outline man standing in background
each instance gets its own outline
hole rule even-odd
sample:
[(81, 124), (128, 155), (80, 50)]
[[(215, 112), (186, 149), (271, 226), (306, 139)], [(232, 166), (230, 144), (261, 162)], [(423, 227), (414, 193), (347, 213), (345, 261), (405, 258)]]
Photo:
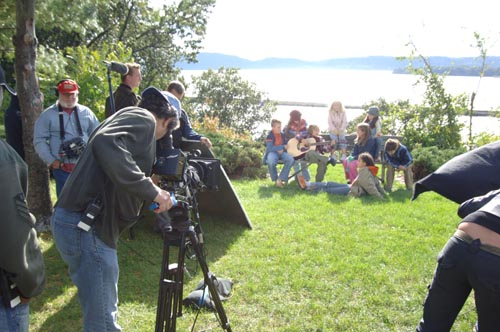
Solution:
[(57, 102), (41, 113), (35, 124), (33, 144), (38, 155), (48, 166), (52, 171), (53, 176), (56, 182), (56, 191), (58, 197), (69, 175), (75, 166), (77, 160), (87, 142), (90, 135), (99, 123), (97, 118), (89, 108), (78, 103), (79, 87), (76, 82), (70, 79), (64, 79), (57, 84), (56, 88)]
[[(126, 74), (121, 76), (122, 83), (118, 87), (115, 91), (113, 95), (114, 99), (115, 112), (123, 108), (131, 106), (135, 106), (139, 103), (140, 97), (135, 94), (133, 90), (139, 87), (142, 80), (141, 68), (139, 64), (135, 63), (126, 63), (125, 65), (128, 70)], [(105, 117), (107, 118), (113, 114), (113, 110), (111, 110), (111, 105), (109, 97), (107, 97), (105, 105)]]

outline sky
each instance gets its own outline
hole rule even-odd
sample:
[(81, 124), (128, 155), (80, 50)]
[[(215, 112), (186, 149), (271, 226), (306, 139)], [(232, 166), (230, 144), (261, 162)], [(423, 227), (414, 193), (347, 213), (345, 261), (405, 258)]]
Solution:
[[(464, 1), (460, 0), (420, 0), (416, 1), (398, 0), (217, 0), (209, 18), (202, 52), (220, 53), (237, 56), (251, 60), (258, 60), (271, 57), (288, 58), (315, 61), (336, 58), (384, 55), (389, 56), (409, 56), (411, 49), (407, 44), (411, 40), (423, 56), (448, 56), (455, 57), (470, 56), (474, 57), (479, 56), (479, 51), (475, 46), (474, 31), (486, 40), (487, 56), (500, 56), (500, 20), (491, 0)], [(172, 3), (179, 0), (151, 0), (158, 2)]]

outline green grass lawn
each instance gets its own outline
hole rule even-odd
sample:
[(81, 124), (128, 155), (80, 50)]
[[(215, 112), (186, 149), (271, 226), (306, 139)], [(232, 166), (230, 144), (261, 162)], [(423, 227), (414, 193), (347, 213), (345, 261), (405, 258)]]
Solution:
[[(233, 185), (253, 225), (253, 231), (229, 222), (202, 216), (209, 267), (217, 276), (233, 279), (234, 286), (231, 298), (223, 303), (233, 331), (280, 331), (284, 332), (325, 331), (414, 331), (422, 313), (422, 304), (436, 264), (435, 257), (454, 230), (459, 220), (456, 214), (457, 205), (433, 193), (424, 193), (415, 202), (410, 201), (411, 194), (398, 182), (386, 201), (379, 201), (368, 197), (357, 199), (323, 193), (316, 194), (300, 190), (294, 181), (280, 190), (268, 180), (233, 180)], [(119, 322), (125, 331), (154, 331), (162, 250), (162, 238), (153, 232), (151, 214), (136, 227), (136, 240), (130, 240), (128, 234), (123, 234), (119, 247), (120, 271), (119, 296)], [(81, 314), (76, 292), (49, 233), (41, 235), (46, 262), (48, 277), (46, 291), (31, 303), (31, 332), (82, 331)], [(476, 318), (473, 300), (469, 298), (452, 331), (471, 331)], [(217, 325), (216, 316), (211, 312), (203, 311), (197, 321), (195, 331), (207, 330), (222, 331)], [(184, 294), (192, 291), (202, 275), (195, 261), (188, 261), (187, 266), (193, 277), (186, 280)], [(186, 308), (177, 323), (177, 331), (190, 331), (196, 314)], [(341, 166), (328, 169), (327, 180), (342, 182)]]

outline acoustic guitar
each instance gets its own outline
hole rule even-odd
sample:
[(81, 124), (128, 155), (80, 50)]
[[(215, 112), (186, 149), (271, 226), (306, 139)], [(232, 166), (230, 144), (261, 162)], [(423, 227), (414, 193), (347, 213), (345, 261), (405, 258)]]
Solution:
[(327, 145), (331, 144), (331, 141), (315, 142), (317, 141), (313, 138), (308, 138), (306, 139), (307, 143), (303, 143), (295, 138), (291, 138), (288, 142), (286, 146), (287, 153), (294, 157), (298, 157), (303, 155), (308, 152), (311, 148), (320, 145)]

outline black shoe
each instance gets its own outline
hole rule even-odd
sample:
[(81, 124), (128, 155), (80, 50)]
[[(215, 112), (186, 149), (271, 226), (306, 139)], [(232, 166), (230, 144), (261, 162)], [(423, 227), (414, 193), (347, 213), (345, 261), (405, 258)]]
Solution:
[(336, 161), (336, 160), (333, 156), (329, 158), (328, 163), (333, 166), (335, 166), (337, 162)]

